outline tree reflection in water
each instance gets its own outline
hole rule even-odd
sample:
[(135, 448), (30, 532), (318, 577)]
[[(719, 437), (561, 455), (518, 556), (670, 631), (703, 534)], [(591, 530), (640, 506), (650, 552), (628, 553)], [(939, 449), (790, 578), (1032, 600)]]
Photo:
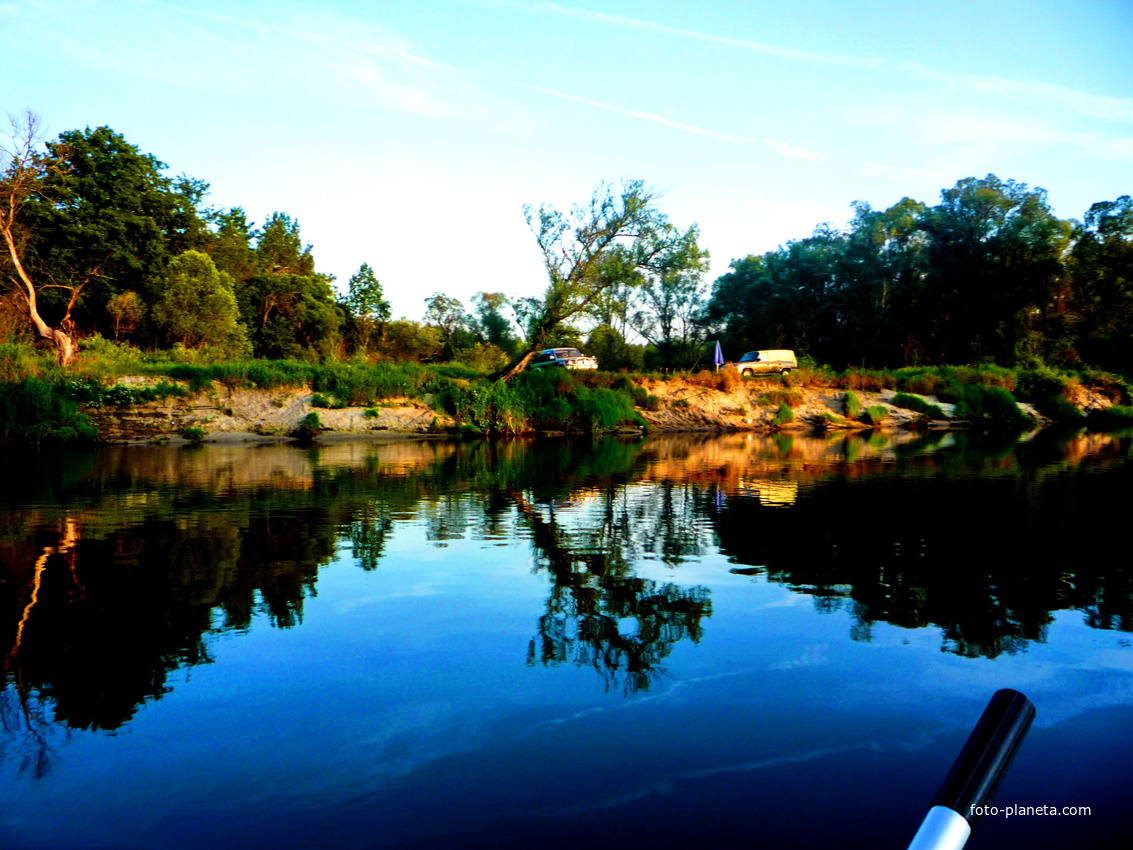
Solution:
[[(526, 663), (550, 666), (565, 663), (592, 667), (602, 676), (607, 690), (617, 686), (627, 695), (645, 690), (664, 673), (660, 663), (682, 639), (698, 643), (702, 633), (701, 619), (711, 616), (710, 592), (705, 587), (686, 587), (637, 577), (625, 553), (635, 538), (623, 530), (629, 524), (625, 510), (616, 509), (617, 492), (597, 494), (604, 507), (595, 526), (570, 532), (562, 526), (553, 504), (541, 511), (521, 493), (513, 490), (509, 494), (532, 535), (537, 569), (548, 571), (553, 581), (544, 614), (539, 619), (538, 636), (530, 641)], [(660, 513), (663, 526), (674, 515), (669, 511)], [(691, 551), (699, 551), (698, 541), (685, 540)]]
[(280, 629), (299, 625), (322, 566), (347, 550), (362, 569), (376, 570), (399, 521), (416, 521), (435, 545), (468, 538), (499, 544), (530, 540), (536, 569), (550, 577), (549, 592), (526, 656), (530, 665), (578, 665), (597, 669), (607, 689), (632, 694), (649, 688), (680, 641), (699, 641), (712, 606), (709, 589), (639, 576), (642, 561), (655, 560), (670, 568), (718, 551), (744, 573), (758, 575), (814, 598), (818, 611), (846, 610), (851, 616), (850, 638), (868, 640), (876, 623), (940, 630), (942, 650), (969, 657), (994, 657), (1045, 639), (1055, 611), (1078, 608), (1089, 627), (1133, 631), (1133, 566), (1113, 554), (1113, 536), (1126, 524), (1124, 498), (1131, 482), (1130, 439), (1091, 436), (988, 442), (975, 435), (901, 442), (795, 439), (789, 445), (737, 435), (699, 440), (394, 445), (304, 453), (289, 447), (180, 453), (166, 449), (109, 450), (82, 456), (4, 457), (9, 486), (0, 497), (0, 627), (5, 679), (0, 713), (5, 739), (0, 754), (35, 776), (47, 771), (60, 729), (115, 730), (130, 721), (140, 704), (167, 695), (172, 670), (211, 662), (210, 646), (221, 632), (249, 630), (257, 617)]

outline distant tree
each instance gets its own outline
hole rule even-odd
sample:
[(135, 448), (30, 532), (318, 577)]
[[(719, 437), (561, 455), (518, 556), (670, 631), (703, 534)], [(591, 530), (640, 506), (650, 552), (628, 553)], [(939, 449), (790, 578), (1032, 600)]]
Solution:
[(426, 325), (437, 328), (440, 334), (443, 348), (442, 357), (447, 360), (451, 359), (455, 350), (462, 347), (464, 342), (472, 342), (461, 338), (461, 332), (466, 330), (467, 320), (462, 301), (437, 292), (425, 299), (426, 309), (424, 320)]
[(477, 333), (481, 341), (494, 345), (509, 355), (513, 354), (519, 342), (514, 332), (514, 324), (503, 312), (510, 307), (509, 301), (503, 293), (480, 292), (474, 295), (472, 299), (476, 311), (475, 324)]
[(274, 212), (267, 221), (259, 235), (255, 251), (255, 269), (260, 273), (304, 275), (313, 275), (315, 266), (311, 244), (303, 245), (300, 237), (299, 222), (280, 212)]
[(1133, 376), (1133, 198), (1126, 195), (1112, 201), (1095, 203), (1086, 214), (1068, 261), (1072, 279), (1072, 298), (1068, 308), (1072, 316), (1075, 349), (1074, 353), (1092, 364)]
[(382, 287), (371, 267), (364, 262), (350, 279), (348, 293), (344, 301), (354, 325), (357, 345), (363, 351), (368, 350), (372, 336), (389, 320), (391, 312), (389, 302), (384, 299)]
[(216, 213), (213, 218), (216, 228), (215, 236), (208, 245), (208, 250), (218, 270), (227, 273), (235, 281), (247, 281), (257, 270), (255, 244), (259, 237), (258, 233), (247, 220), (245, 212), (242, 208), (236, 207), (224, 212)]
[(565, 322), (595, 309), (602, 297), (614, 287), (624, 283), (627, 271), (624, 263), (617, 263), (617, 274), (611, 274), (610, 260), (616, 249), (628, 251), (635, 269), (653, 259), (648, 252), (658, 250), (664, 241), (655, 237), (670, 230), (667, 219), (655, 209), (656, 194), (641, 181), (625, 181), (618, 189), (606, 184), (599, 185), (587, 206), (576, 206), (567, 214), (545, 204), (536, 209), (525, 207), (526, 218), (536, 237), (549, 282), (542, 298), (528, 300), (527, 352), (500, 376), (502, 380), (509, 380), (525, 368), (533, 355), (543, 348)]
[(698, 246), (699, 231), (695, 223), (682, 235), (671, 231), (653, 235), (663, 241), (639, 273), (641, 281), (633, 291), (633, 303), (636, 308), (630, 322), (634, 330), (654, 346), (663, 368), (692, 368), (700, 355), (700, 329), (695, 320), (702, 309), (705, 292), (703, 277), (708, 265), (709, 253)]
[(402, 319), (387, 322), (385, 336), (374, 345), (380, 355), (385, 359), (397, 362), (421, 362), (438, 359), (443, 349), (443, 344), (439, 329), (408, 320)]
[(209, 255), (196, 251), (187, 251), (170, 262), (167, 283), (158, 302), (153, 307), (154, 319), (165, 332), (169, 340), (189, 348), (214, 347), (224, 349), (233, 354), (246, 353), (247, 342), (243, 327), (238, 322), (238, 310), (231, 278), (226, 274), (218, 271)]
[(1043, 336), (1042, 320), (1052, 293), (1056, 292), (1065, 271), (1062, 258), (1069, 247), (1070, 225), (1052, 215), (1044, 190), (989, 175), (983, 179), (967, 178), (942, 193), (941, 203), (926, 210), (921, 227), (926, 234), (927, 290), (922, 316), (926, 326), (924, 337), (932, 360), (939, 362), (966, 362), (989, 356), (1001, 362), (1013, 362), (1024, 352), (1020, 346), (1030, 327)]
[(620, 331), (608, 325), (599, 325), (590, 331), (585, 342), (586, 351), (597, 358), (601, 369), (611, 371), (625, 370), (630, 371), (641, 371), (644, 367), (645, 346), (628, 343)]
[(114, 339), (119, 341), (122, 333), (131, 334), (145, 314), (145, 306), (138, 294), (130, 289), (111, 298), (107, 305), (107, 311), (113, 322)]
[[(242, 320), (248, 330), (256, 356), (270, 358), (325, 359), (336, 356), (341, 339), (340, 332), (344, 319), (333, 285), (333, 277), (316, 272), (311, 246), (302, 244), (298, 222), (276, 211), (259, 234), (254, 257), (255, 273), (245, 280), (236, 280), (236, 295)], [(233, 231), (240, 229), (240, 219), (233, 219)]]

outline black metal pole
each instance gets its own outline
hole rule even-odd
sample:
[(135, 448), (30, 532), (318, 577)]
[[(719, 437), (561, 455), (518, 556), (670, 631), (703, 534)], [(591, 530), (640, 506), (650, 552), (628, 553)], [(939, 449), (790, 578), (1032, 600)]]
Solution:
[(985, 805), (990, 802), (1028, 731), (1036, 714), (1034, 706), (1026, 696), (1016, 690), (1004, 689), (995, 693), (937, 793), (925, 818), (907, 850), (960, 850), (965, 844)]

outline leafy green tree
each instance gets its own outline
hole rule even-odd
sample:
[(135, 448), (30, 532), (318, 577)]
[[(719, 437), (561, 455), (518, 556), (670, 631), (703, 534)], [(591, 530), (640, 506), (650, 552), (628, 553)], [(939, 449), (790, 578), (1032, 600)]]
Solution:
[(1044, 190), (989, 175), (984, 179), (966, 178), (942, 193), (941, 203), (927, 210), (921, 222), (928, 239), (926, 248), (928, 296), (924, 303), (925, 339), (930, 359), (937, 362), (966, 362), (989, 356), (1003, 362), (1013, 362), (1021, 353), (1020, 344), (1031, 319), (1041, 320), (1064, 272), (1062, 258), (1069, 245), (1069, 225), (1052, 215)]
[(397, 362), (421, 362), (438, 359), (443, 349), (443, 342), (438, 328), (404, 319), (387, 322), (385, 336), (374, 344), (380, 355), (385, 359)]
[(371, 267), (364, 262), (350, 279), (348, 292), (344, 302), (353, 323), (357, 348), (363, 351), (367, 350), (375, 331), (379, 331), (389, 319), (391, 314), (390, 303), (383, 298), (382, 287)]
[(264, 226), (258, 237), (255, 253), (255, 269), (260, 273), (304, 275), (313, 275), (315, 266), (311, 244), (303, 245), (299, 230), (299, 222), (280, 212), (274, 212)]
[(426, 309), (424, 320), (426, 325), (434, 327), (439, 331), (442, 343), (442, 357), (446, 360), (451, 360), (456, 349), (465, 347), (464, 342), (472, 343), (467, 330), (467, 320), (462, 302), (458, 299), (446, 296), (440, 293), (435, 293), (425, 299)]
[(325, 359), (334, 357), (340, 338), (339, 333), (343, 320), (341, 309), (337, 305), (329, 276), (318, 274), (307, 275), (261, 273), (254, 276), (241, 286), (238, 293), (241, 314), (250, 330), (256, 356), (277, 359)]
[(122, 333), (131, 334), (145, 314), (145, 306), (138, 294), (132, 290), (128, 290), (111, 298), (107, 305), (107, 311), (113, 322), (114, 340), (119, 340)]
[(227, 211), (214, 214), (216, 233), (207, 248), (218, 270), (226, 273), (235, 281), (246, 281), (257, 271), (255, 244), (259, 235), (247, 218), (244, 210), (238, 206)]
[[(340, 331), (344, 318), (332, 285), (333, 277), (316, 272), (311, 246), (302, 244), (298, 223), (285, 214), (277, 212), (272, 215), (259, 234), (254, 257), (255, 273), (245, 280), (236, 282), (236, 295), (242, 320), (248, 330), (256, 356), (270, 358), (328, 359), (336, 356), (341, 340)], [(233, 226), (237, 229), (241, 220), (235, 220)]]
[(508, 381), (525, 368), (534, 354), (541, 350), (567, 321), (593, 310), (607, 291), (625, 281), (624, 266), (617, 275), (603, 274), (604, 267), (617, 245), (631, 251), (635, 268), (652, 259), (651, 253), (662, 241), (652, 238), (669, 228), (667, 220), (655, 207), (656, 194), (641, 181), (624, 181), (617, 189), (604, 182), (595, 192), (588, 205), (575, 207), (567, 214), (545, 204), (536, 209), (525, 207), (526, 218), (536, 237), (549, 282), (542, 298), (529, 300), (527, 352), (499, 377)]
[(927, 206), (907, 197), (888, 209), (879, 212), (862, 202), (854, 202), (855, 215), (836, 265), (836, 279), (831, 295), (837, 318), (837, 335), (825, 356), (828, 362), (850, 365), (898, 366), (916, 359), (919, 354), (916, 307), (923, 296), (922, 286), (925, 272), (924, 235), (919, 226)]
[(1073, 293), (1068, 308), (1073, 316), (1075, 345), (1074, 354), (1097, 366), (1115, 370), (1127, 375), (1133, 374), (1133, 198), (1127, 195), (1114, 200), (1096, 203), (1087, 212), (1068, 262), (1071, 272)]
[(170, 263), (167, 283), (158, 302), (153, 307), (154, 319), (164, 331), (171, 342), (180, 343), (188, 348), (214, 347), (234, 356), (247, 353), (248, 346), (244, 329), (238, 322), (239, 313), (231, 279), (227, 274), (218, 271), (209, 255), (198, 251), (186, 251)]
[[(111, 297), (131, 289), (151, 303), (157, 299), (170, 255), (183, 249), (201, 247), (208, 231), (197, 210), (208, 185), (183, 175), (175, 181), (163, 175), (166, 165), (150, 154), (145, 154), (109, 127), (62, 132), (56, 141), (47, 143), (47, 156), (59, 166), (45, 171), (41, 191), (27, 208), (28, 246), (32, 266), (53, 284), (44, 299), (48, 306), (68, 315), (82, 326), (109, 330), (111, 322), (105, 308)], [(93, 286), (94, 297), (87, 296)]]
[(698, 246), (699, 231), (695, 223), (683, 234), (675, 234), (671, 231), (652, 236), (661, 239), (662, 243), (643, 265), (639, 274), (641, 281), (633, 293), (636, 309), (631, 320), (633, 329), (652, 344), (657, 351), (661, 368), (691, 368), (700, 353), (700, 329), (695, 319), (702, 308), (705, 291), (703, 275), (708, 265), (709, 253)]
[(474, 322), (476, 332), (481, 341), (496, 346), (511, 357), (520, 343), (514, 332), (514, 324), (503, 312), (509, 307), (509, 301), (503, 293), (480, 292), (474, 295), (472, 299), (476, 313)]
[(609, 371), (641, 371), (644, 367), (645, 346), (628, 343), (620, 331), (608, 325), (599, 325), (590, 331), (585, 346), (586, 351), (597, 358), (600, 368)]

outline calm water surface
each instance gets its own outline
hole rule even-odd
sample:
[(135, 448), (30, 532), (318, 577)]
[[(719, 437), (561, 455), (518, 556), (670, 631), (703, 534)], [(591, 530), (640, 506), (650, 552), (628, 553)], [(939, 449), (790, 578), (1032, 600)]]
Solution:
[(0, 457), (0, 626), (5, 678), (0, 705), (0, 846), (7, 848), (620, 847), (904, 847), (992, 691), (1013, 686), (1032, 698), (1039, 715), (995, 803), (1091, 807), (1089, 816), (984, 817), (969, 847), (1120, 847), (1133, 835), (1133, 563), (1130, 559), (1130, 437), (1044, 433), (1025, 440), (964, 434), (895, 439), (726, 437), (491, 444), (400, 442), (296, 447), (110, 448), (84, 453), (9, 452)]

